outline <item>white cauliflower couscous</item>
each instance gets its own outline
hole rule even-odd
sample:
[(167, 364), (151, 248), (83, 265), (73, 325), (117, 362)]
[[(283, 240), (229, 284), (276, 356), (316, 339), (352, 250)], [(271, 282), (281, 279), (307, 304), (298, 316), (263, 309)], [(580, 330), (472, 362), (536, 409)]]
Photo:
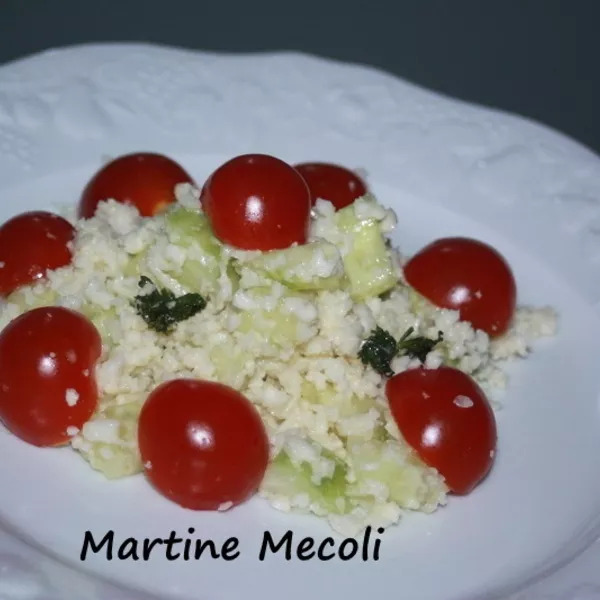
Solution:
[[(555, 334), (556, 316), (551, 309), (518, 308), (508, 332), (494, 339), (459, 318), (459, 312), (436, 307), (404, 282), (401, 255), (385, 240), (396, 225), (396, 215), (367, 194), (339, 212), (328, 201), (318, 200), (312, 210), (308, 243), (270, 252), (246, 251), (227, 246), (214, 237), (200, 206), (198, 190), (188, 183), (176, 186), (176, 201), (163, 215), (142, 218), (135, 207), (112, 201), (100, 203), (94, 217), (76, 221), (71, 264), (48, 272), (46, 279), (17, 289), (1, 303), (0, 328), (21, 314), (38, 306), (62, 306), (82, 313), (95, 325), (102, 338), (102, 352), (95, 371), (100, 400), (94, 416), (81, 427), (68, 427), (71, 447), (109, 479), (131, 476), (144, 470), (137, 443), (137, 419), (147, 397), (160, 383), (181, 377), (221, 382), (241, 392), (259, 411), (270, 441), (270, 462), (258, 493), (278, 509), (311, 512), (326, 518), (335, 530), (352, 536), (367, 525), (386, 526), (398, 521), (404, 508), (430, 513), (446, 502), (448, 487), (437, 470), (425, 464), (403, 438), (391, 414), (385, 394), (386, 377), (360, 359), (360, 348), (378, 326), (398, 341), (408, 332), (435, 341), (423, 357), (426, 370), (449, 364), (472, 376), (486, 391), (507, 384), (500, 362), (513, 357), (526, 357), (535, 338)], [(134, 298), (150, 292), (155, 286), (179, 296), (195, 292), (207, 300), (202, 311), (176, 324), (168, 333), (153, 330), (135, 308)], [(420, 357), (400, 352), (389, 363), (396, 374), (421, 365)], [(77, 407), (81, 391), (71, 386), (63, 398), (68, 407)], [(456, 396), (455, 406), (469, 411), (473, 401), (467, 396)]]

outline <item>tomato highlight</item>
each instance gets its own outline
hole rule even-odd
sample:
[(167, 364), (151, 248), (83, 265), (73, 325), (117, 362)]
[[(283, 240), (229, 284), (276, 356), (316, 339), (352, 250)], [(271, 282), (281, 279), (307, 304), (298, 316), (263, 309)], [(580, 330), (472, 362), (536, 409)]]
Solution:
[(510, 267), (503, 257), (493, 247), (476, 240), (455, 237), (439, 239), (428, 245), (412, 257), (403, 268), (407, 282), (436, 306), (459, 311), (461, 319), (470, 322), (475, 328), (483, 330), (493, 338), (505, 333), (512, 321), (516, 306), (516, 283)]
[(201, 204), (211, 223), (214, 234), (223, 242), (241, 249), (252, 250), (269, 250), (286, 248), (294, 244), (304, 244), (307, 238), (310, 219), (310, 193), (305, 181), (295, 169), (283, 161), (271, 156), (259, 154), (249, 154), (236, 157), (222, 165), (208, 178), (201, 192)]
[(89, 419), (97, 408), (98, 394), (94, 370), (101, 353), (101, 338), (95, 327), (83, 315), (62, 307), (43, 307), (26, 312), (9, 323), (0, 334), (0, 419), (11, 432), (26, 442), (38, 446), (54, 446), (66, 443)]
[(177, 379), (161, 384), (150, 394), (143, 407), (139, 418), (138, 443), (147, 478), (160, 493), (181, 506), (197, 510), (223, 510), (243, 502), (255, 492), (263, 478), (269, 458), (269, 444), (263, 423), (256, 409), (243, 395), (231, 388), (219, 383), (190, 379)]
[(496, 423), (492, 409), (484, 393), (475, 381), (463, 372), (453, 368), (443, 366), (437, 369), (416, 368), (401, 372), (389, 379), (386, 385), (386, 393), (392, 415), (405, 440), (426, 464), (437, 469), (444, 478), (450, 490), (457, 494), (467, 494), (484, 478), (492, 467), (497, 441)]

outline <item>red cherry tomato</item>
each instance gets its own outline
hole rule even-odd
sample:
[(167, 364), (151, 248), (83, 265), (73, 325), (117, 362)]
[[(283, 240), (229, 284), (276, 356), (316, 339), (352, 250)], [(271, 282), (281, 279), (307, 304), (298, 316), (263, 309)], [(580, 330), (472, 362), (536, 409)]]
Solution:
[(341, 166), (327, 163), (303, 163), (294, 166), (307, 182), (311, 195), (311, 201), (313, 205), (318, 198), (329, 200), (338, 210), (351, 204), (358, 198), (367, 193), (367, 187), (363, 180), (353, 172)]
[(19, 287), (33, 282), (44, 277), (47, 270), (61, 267), (70, 263), (72, 258), (69, 243), (74, 237), (75, 230), (68, 221), (52, 213), (40, 211), (35, 211), (22, 214), (12, 218), (0, 227), (0, 296), (6, 296)]
[(448, 367), (434, 369), (417, 368), (401, 372), (389, 379), (386, 385), (386, 394), (393, 417), (407, 443), (414, 449), (425, 463), (434, 468), (444, 477), (449, 488), (457, 494), (467, 494), (486, 476), (492, 466), (497, 440), (495, 417), (486, 396), (474, 380), (461, 371)]
[(240, 393), (222, 384), (190, 379), (178, 379), (161, 384), (150, 394), (141, 411), (138, 430), (139, 449), (147, 477), (158, 491), (181, 506), (197, 510), (212, 510), (241, 503), (256, 491), (264, 475), (268, 461), (269, 445), (262, 420), (253, 405)]
[(490, 336), (495, 337), (505, 332), (511, 323), (514, 314), (516, 302), (516, 284), (511, 269), (503, 257), (493, 248), (481, 242), (465, 238), (444, 238), (431, 243), (411, 258), (404, 267), (404, 272), (407, 282), (430, 301), (439, 307), (458, 310), (462, 320), (469, 321), (476, 328), (486, 331)]
[(0, 334), (0, 419), (10, 431), (28, 443), (38, 446), (53, 446), (66, 443), (73, 434), (70, 428), (81, 428), (96, 410), (98, 398), (94, 369), (101, 352), (101, 338), (94, 326), (79, 313), (60, 307), (44, 307), (27, 312), (10, 322)]
[(295, 243), (302, 244), (306, 241), (310, 219), (310, 194), (306, 183), (297, 171), (286, 163), (272, 156), (257, 154), (237, 156), (220, 167), (209, 177), (202, 190), (201, 201), (216, 236), (224, 242), (242, 249), (267, 250), (285, 248)]
[(119, 157), (108, 163), (95, 174), (84, 189), (78, 208), (79, 218), (89, 218), (93, 216), (99, 202), (109, 199), (114, 199), (120, 202), (134, 205), (142, 216), (153, 216), (164, 210), (170, 203), (174, 202), (174, 186), (179, 183), (193, 183), (192, 178), (178, 163), (163, 155), (151, 153), (136, 153)]

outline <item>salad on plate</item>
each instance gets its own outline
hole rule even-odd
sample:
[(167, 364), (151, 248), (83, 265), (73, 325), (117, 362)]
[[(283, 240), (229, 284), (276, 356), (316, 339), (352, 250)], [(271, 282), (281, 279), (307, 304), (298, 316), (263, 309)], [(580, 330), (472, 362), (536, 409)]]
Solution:
[(446, 502), (448, 494), (466, 495), (485, 479), (493, 466), (498, 434), (490, 392), (507, 384), (503, 361), (527, 356), (535, 339), (555, 334), (557, 318), (552, 309), (517, 306), (517, 288), (511, 268), (499, 252), (482, 241), (458, 237), (435, 240), (409, 259), (389, 241), (397, 219), (393, 211), (379, 204), (360, 175), (329, 162), (291, 165), (266, 154), (236, 156), (215, 170), (200, 188), (178, 163), (160, 154), (139, 153), (118, 157), (102, 167), (87, 184), (76, 208), (62, 215), (41, 211), (20, 214), (0, 226), (0, 420), (9, 431), (28, 443), (43, 447), (68, 446), (109, 480), (143, 473), (153, 488), (185, 509), (227, 511), (258, 493), (280, 510), (311, 512), (326, 519), (340, 533), (353, 536), (365, 527), (396, 524), (405, 509), (431, 512)]

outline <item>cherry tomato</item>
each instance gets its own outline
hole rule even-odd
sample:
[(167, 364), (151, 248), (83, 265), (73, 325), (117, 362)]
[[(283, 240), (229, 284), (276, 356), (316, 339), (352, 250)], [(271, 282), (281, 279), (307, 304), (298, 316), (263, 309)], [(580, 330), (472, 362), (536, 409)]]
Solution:
[(72, 258), (69, 243), (74, 237), (75, 230), (68, 221), (52, 213), (41, 211), (35, 211), (22, 214), (12, 218), (0, 227), (0, 296), (6, 296), (22, 285), (29, 284), (44, 277), (47, 270), (61, 267), (70, 263)]
[(486, 332), (492, 337), (498, 336), (506, 331), (513, 318), (516, 302), (516, 284), (511, 269), (503, 257), (493, 248), (481, 242), (465, 238), (443, 238), (428, 245), (411, 258), (404, 267), (404, 272), (407, 282), (435, 305), (444, 308), (459, 310), (461, 320), (469, 321), (473, 326)]
[(358, 198), (367, 193), (367, 187), (363, 180), (353, 172), (341, 166), (332, 163), (303, 163), (294, 166), (307, 182), (311, 195), (311, 201), (313, 205), (318, 198), (329, 200), (336, 208), (340, 209), (351, 204)]
[(213, 510), (239, 504), (255, 492), (263, 478), (268, 461), (269, 444), (262, 420), (253, 405), (240, 393), (222, 384), (192, 379), (178, 379), (161, 384), (150, 394), (141, 411), (138, 430), (139, 449), (147, 477), (158, 491), (181, 506), (197, 510)]
[(457, 494), (467, 494), (486, 476), (492, 466), (497, 440), (495, 417), (485, 394), (473, 379), (461, 371), (445, 366), (435, 369), (416, 368), (401, 372), (389, 379), (386, 385), (386, 394), (393, 417), (407, 443), (414, 449), (425, 463), (434, 468), (444, 477), (449, 488)]
[(267, 250), (285, 248), (295, 243), (302, 244), (306, 241), (310, 218), (310, 194), (306, 183), (297, 171), (286, 163), (272, 156), (257, 154), (237, 156), (220, 167), (209, 177), (202, 190), (201, 201), (216, 236), (224, 242), (242, 249)]
[(44, 307), (27, 312), (11, 321), (0, 334), (0, 419), (11, 432), (30, 444), (38, 446), (53, 446), (65, 443), (91, 416), (97, 407), (98, 395), (94, 371), (95, 365), (101, 353), (101, 338), (94, 326), (80, 314), (62, 307)]
[(193, 183), (192, 177), (177, 163), (164, 155), (152, 153), (136, 153), (122, 156), (109, 162), (94, 175), (85, 188), (79, 202), (78, 213), (80, 218), (89, 218), (93, 216), (99, 202), (109, 199), (114, 199), (120, 202), (134, 205), (142, 216), (153, 216), (164, 210), (169, 204), (175, 201), (174, 188), (177, 183)]

